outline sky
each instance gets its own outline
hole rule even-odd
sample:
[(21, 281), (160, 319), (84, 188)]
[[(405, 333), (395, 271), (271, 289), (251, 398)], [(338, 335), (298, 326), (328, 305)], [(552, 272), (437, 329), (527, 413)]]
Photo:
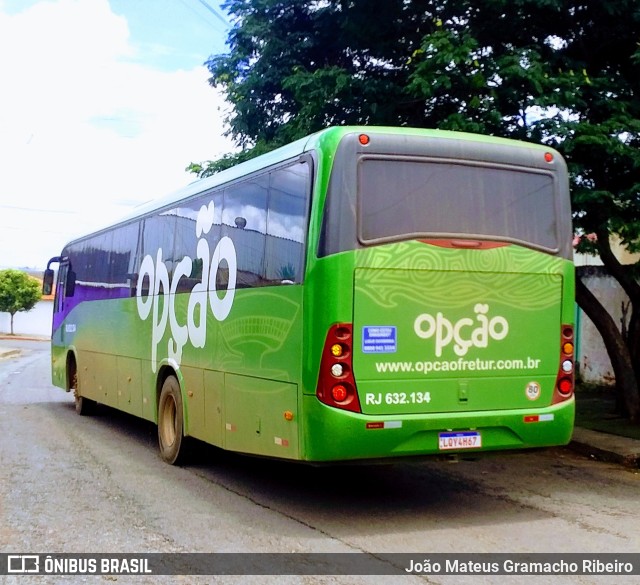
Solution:
[(203, 64), (210, 55), (224, 53), (229, 24), (218, 0), (0, 0), (0, 267), (44, 269), (49, 258), (58, 255), (67, 241), (99, 228), (128, 214), (136, 205), (167, 194), (195, 180), (195, 176), (184, 171), (189, 163), (213, 159), (235, 149), (229, 139), (224, 137), (224, 112), (229, 110), (221, 95), (208, 84), (208, 71)]

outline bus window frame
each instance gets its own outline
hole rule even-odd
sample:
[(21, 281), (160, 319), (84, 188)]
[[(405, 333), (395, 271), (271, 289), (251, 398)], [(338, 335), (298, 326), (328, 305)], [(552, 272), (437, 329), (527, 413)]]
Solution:
[[(302, 243), (301, 272), (300, 282), (291, 283), (284, 281), (274, 281), (262, 286), (286, 286), (299, 285), (304, 283), (308, 265), (309, 255), (309, 244), (311, 240), (310, 226), (312, 206), (314, 198), (317, 162), (314, 151), (308, 151), (237, 178), (221, 183), (160, 207), (122, 224), (116, 224), (104, 231), (112, 231), (123, 225), (134, 222), (139, 224), (139, 234), (138, 247), (135, 265), (137, 275), (144, 255), (143, 243), (144, 223), (147, 219), (159, 217), (183, 205), (188, 205), (208, 197), (219, 195), (222, 203), (222, 212), (224, 212), (224, 195), (227, 190), (241, 185), (258, 177), (298, 164), (306, 164), (308, 168), (308, 177), (305, 194), (304, 237), (304, 242)], [(174, 257), (176, 248), (174, 232), (171, 247), (172, 262), (176, 262)], [(268, 193), (266, 212), (268, 215), (270, 194)], [(137, 285), (137, 277), (133, 287), (134, 292)], [(237, 285), (235, 289), (246, 288)], [(172, 278), (172, 270), (169, 277)]]
[[(467, 239), (516, 244), (550, 254), (559, 255), (561, 238), (560, 227), (559, 190), (558, 173), (549, 170), (519, 165), (471, 160), (434, 157), (379, 154), (359, 154), (356, 161), (356, 233), (358, 241), (363, 247), (420, 239)], [(493, 169), (544, 175), (550, 177), (553, 188), (553, 195), (555, 234), (556, 246), (552, 248), (541, 244), (508, 236), (504, 236), (476, 233), (422, 231), (369, 239), (365, 238), (362, 232), (364, 224), (363, 211), (365, 207), (362, 200), (362, 191), (360, 187), (361, 163), (368, 160), (430, 163), (489, 169)]]

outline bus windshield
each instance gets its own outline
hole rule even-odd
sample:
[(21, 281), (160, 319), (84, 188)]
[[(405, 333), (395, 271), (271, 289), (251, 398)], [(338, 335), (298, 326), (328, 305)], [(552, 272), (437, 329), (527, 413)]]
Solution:
[(360, 158), (358, 169), (359, 240), (363, 245), (426, 236), (477, 236), (483, 238), (524, 242), (553, 252), (559, 249), (553, 176), (549, 173), (532, 169), (419, 159), (410, 160), (390, 157), (365, 157)]

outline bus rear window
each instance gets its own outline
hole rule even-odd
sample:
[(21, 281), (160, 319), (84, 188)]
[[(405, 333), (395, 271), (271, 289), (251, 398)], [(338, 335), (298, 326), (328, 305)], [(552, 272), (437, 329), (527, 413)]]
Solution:
[(480, 164), (445, 162), (421, 159), (403, 159), (384, 157), (361, 157), (358, 167), (358, 194), (359, 240), (363, 245), (428, 236), (434, 237), (464, 236), (524, 242), (551, 251), (559, 249), (558, 240), (553, 176), (547, 172)]

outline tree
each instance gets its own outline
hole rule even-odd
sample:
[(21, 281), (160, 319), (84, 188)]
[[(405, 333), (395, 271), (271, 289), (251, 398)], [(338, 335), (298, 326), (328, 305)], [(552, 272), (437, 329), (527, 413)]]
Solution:
[(207, 65), (211, 73), (210, 84), (222, 87), (234, 109), (228, 120), (231, 138), (245, 151), (211, 163), (188, 167), (202, 177), (248, 158), (247, 150), (252, 154), (262, 153), (333, 124), (359, 123), (396, 125), (420, 123), (420, 111), (414, 98), (406, 93), (408, 56), (419, 47), (423, 35), (434, 26), (428, 7), (438, 2), (406, 2), (402, 0), (229, 0), (224, 6), (237, 22), (229, 34), (230, 53), (209, 58)]
[(19, 311), (28, 311), (32, 309), (41, 298), (41, 292), (39, 282), (22, 271), (11, 269), (0, 270), (0, 312), (6, 312), (10, 314), (11, 318), (10, 334), (14, 336), (14, 315)]
[(226, 7), (236, 20), (229, 36), (230, 53), (209, 59), (210, 83), (223, 88), (234, 109), (228, 121), (231, 135), (244, 152), (192, 168), (202, 176), (332, 124), (361, 123), (431, 127), (484, 133), (550, 144), (560, 150), (568, 161), (571, 175), (575, 230), (582, 236), (579, 250), (599, 254), (610, 273), (620, 282), (631, 301), (631, 316), (625, 337), (598, 300), (578, 281), (577, 301), (598, 327), (611, 357), (620, 404), (631, 419), (640, 421), (640, 289), (633, 271), (620, 266), (610, 248), (610, 236), (617, 236), (630, 251), (640, 251), (640, 4), (635, 0), (367, 0), (228, 0)]
[[(454, 15), (450, 14), (438, 32), (425, 37), (411, 81), (411, 90), (423, 99), (442, 127), (478, 131), (542, 142), (557, 147), (567, 159), (571, 174), (575, 232), (582, 235), (578, 250), (598, 254), (611, 275), (616, 278), (630, 299), (631, 315), (625, 336), (604, 308), (578, 278), (577, 302), (600, 331), (613, 366), (620, 407), (632, 420), (640, 421), (640, 286), (637, 281), (637, 270), (622, 267), (611, 250), (611, 236), (617, 237), (630, 251), (640, 251), (640, 104), (637, 98), (640, 88), (640, 46), (636, 43), (640, 33), (640, 5), (630, 0), (592, 1), (534, 0), (514, 2), (496, 0), (480, 3), (460, 2)], [(463, 17), (459, 9), (466, 4)]]

